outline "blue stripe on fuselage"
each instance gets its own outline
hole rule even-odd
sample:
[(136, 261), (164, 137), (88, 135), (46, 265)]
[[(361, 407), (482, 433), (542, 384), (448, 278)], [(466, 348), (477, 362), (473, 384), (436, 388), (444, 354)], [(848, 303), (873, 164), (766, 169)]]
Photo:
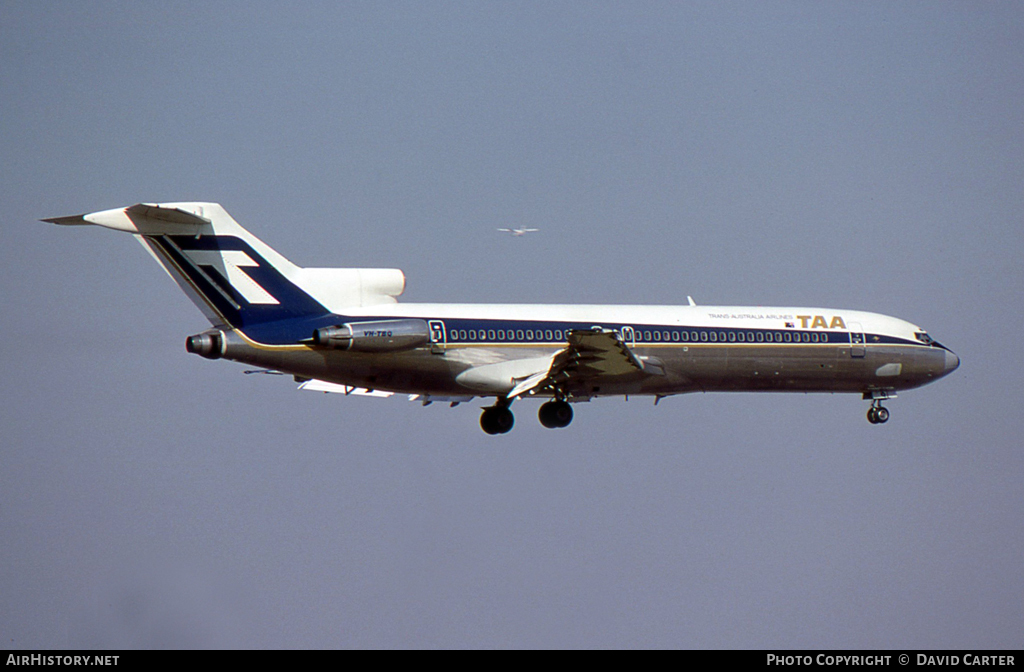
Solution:
[[(677, 325), (640, 325), (604, 324), (604, 328), (613, 328), (621, 334), (630, 326), (637, 336), (628, 344), (643, 347), (660, 345), (681, 346), (695, 345), (704, 346), (758, 345), (765, 346), (850, 345), (850, 332), (813, 330), (688, 327)], [(483, 319), (417, 318), (445, 324), (445, 342), (449, 345), (478, 345), (495, 346), (514, 345), (559, 346), (565, 343), (569, 331), (591, 329), (594, 323)], [(400, 315), (346, 317), (334, 314), (279, 323), (258, 325), (259, 331), (245, 330), (249, 337), (266, 344), (286, 344), (309, 338), (313, 329), (353, 322), (406, 319)], [(868, 333), (865, 345), (908, 345), (928, 347), (916, 341)], [(654, 338), (655, 331), (661, 336), (660, 340)]]
[[(658, 345), (782, 345), (851, 344), (849, 331), (799, 330), (788, 328), (776, 329), (616, 323), (600, 325), (615, 330), (621, 334), (628, 328), (632, 328), (635, 335), (635, 344), (639, 346)], [(446, 327), (446, 339), (449, 344), (495, 343), (534, 344), (561, 342), (567, 330), (592, 328), (593, 323), (583, 323), (501, 320), (441, 319)], [(919, 342), (892, 336), (867, 333), (864, 345), (907, 345), (924, 346)], [(386, 318), (359, 318), (364, 319), (390, 319)], [(475, 330), (476, 338), (470, 337)]]
[[(625, 327), (633, 327), (637, 338), (628, 344), (643, 347), (658, 345), (683, 346), (725, 346), (744, 345), (769, 346), (850, 345), (850, 332), (782, 329), (748, 329), (695, 327), (656, 325), (636, 325), (604, 324), (604, 328), (612, 328), (622, 334)], [(492, 346), (515, 345), (564, 346), (569, 331), (593, 328), (593, 323), (508, 320), (492, 320), (415, 318), (435, 322), (443, 322), (445, 326), (445, 342), (449, 345), (483, 345)], [(287, 344), (310, 338), (313, 329), (353, 322), (405, 319), (400, 315), (346, 317), (333, 313), (315, 318), (306, 318), (278, 323), (256, 325), (255, 329), (246, 329), (247, 336), (264, 344)], [(896, 345), (930, 347), (917, 341), (868, 333), (865, 345)], [(653, 338), (655, 330), (663, 336), (660, 341)], [(469, 338), (472, 331), (476, 332), (476, 339)], [(687, 333), (687, 340), (682, 340), (682, 331)], [(812, 340), (803, 341), (804, 333)], [(716, 341), (710, 340), (712, 331), (715, 335)], [(788, 332), (791, 341), (784, 341)], [(651, 332), (650, 338), (645, 337), (645, 332)], [(725, 340), (720, 339), (724, 332)]]

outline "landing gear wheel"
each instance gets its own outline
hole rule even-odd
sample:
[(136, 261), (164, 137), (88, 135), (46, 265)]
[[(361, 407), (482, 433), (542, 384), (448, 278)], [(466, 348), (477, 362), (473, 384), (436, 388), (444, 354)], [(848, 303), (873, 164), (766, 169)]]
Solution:
[(514, 427), (514, 416), (508, 407), (497, 406), (495, 407), (489, 407), (484, 409), (480, 419), (480, 425), (484, 432), (490, 435), (503, 434), (508, 432)]
[(867, 417), (868, 421), (872, 424), (882, 424), (888, 421), (890, 415), (888, 410), (881, 406), (873, 406), (868, 410)]
[(568, 402), (561, 400), (548, 401), (540, 407), (538, 414), (539, 421), (545, 428), (563, 428), (568, 426), (571, 422), (573, 418), (573, 410)]

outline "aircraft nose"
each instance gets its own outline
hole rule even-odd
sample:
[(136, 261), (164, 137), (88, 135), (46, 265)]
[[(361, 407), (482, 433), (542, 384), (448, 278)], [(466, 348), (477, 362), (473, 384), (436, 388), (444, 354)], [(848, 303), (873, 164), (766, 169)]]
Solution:
[(945, 373), (949, 373), (958, 368), (960, 364), (960, 360), (958, 356), (951, 351), (947, 350), (945, 353), (945, 363), (944, 367)]

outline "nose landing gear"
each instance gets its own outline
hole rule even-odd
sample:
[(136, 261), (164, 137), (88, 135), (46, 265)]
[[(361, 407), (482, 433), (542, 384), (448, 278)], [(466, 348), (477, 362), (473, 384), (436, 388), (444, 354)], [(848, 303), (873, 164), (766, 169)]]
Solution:
[(882, 424), (888, 421), (889, 417), (889, 411), (880, 405), (870, 407), (867, 413), (867, 419), (872, 424)]
[(897, 397), (894, 392), (875, 390), (863, 393), (863, 399), (871, 399), (871, 406), (867, 413), (867, 419), (872, 424), (885, 424), (889, 419), (890, 415), (889, 410), (882, 406), (882, 402)]

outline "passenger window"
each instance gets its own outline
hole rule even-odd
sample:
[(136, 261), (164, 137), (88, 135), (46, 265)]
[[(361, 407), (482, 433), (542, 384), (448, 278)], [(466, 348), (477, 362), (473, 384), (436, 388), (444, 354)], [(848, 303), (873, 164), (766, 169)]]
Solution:
[(728, 335), (729, 342), (735, 342), (736, 340), (736, 336), (735, 332), (729, 332)]
[(526, 333), (526, 339), (532, 341), (533, 339), (533, 331), (531, 330), (527, 330)]
[(709, 335), (711, 343), (712, 342), (717, 342), (717, 337), (716, 333), (712, 331)]
[(655, 341), (661, 341), (661, 333), (657, 331), (656, 330), (653, 334), (653, 336)]
[(548, 342), (549, 341), (553, 340), (553, 334), (552, 330), (545, 330), (545, 338)]
[(784, 335), (784, 341), (788, 343), (789, 342), (791, 342), (792, 337), (790, 333), (791, 332), (785, 332)]
[(555, 330), (554, 335), (554, 339), (558, 341), (564, 340), (563, 339), (563, 332), (560, 330)]

